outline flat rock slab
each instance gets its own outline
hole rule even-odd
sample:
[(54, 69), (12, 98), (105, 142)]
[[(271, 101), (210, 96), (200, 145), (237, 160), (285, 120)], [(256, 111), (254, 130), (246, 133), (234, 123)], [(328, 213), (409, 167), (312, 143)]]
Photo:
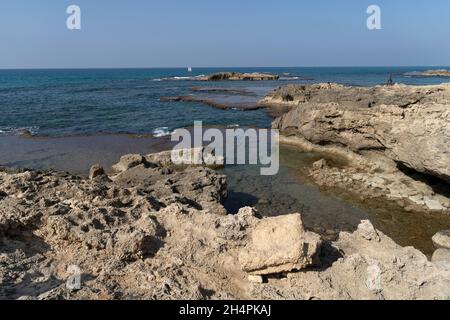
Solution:
[(252, 275), (267, 275), (293, 271), (303, 269), (314, 264), (320, 250), (321, 242), (320, 236), (314, 233), (305, 231), (300, 214), (294, 214), (277, 217), (267, 218), (260, 221), (252, 232), (250, 241), (246, 247), (240, 252), (239, 259), (242, 269)]

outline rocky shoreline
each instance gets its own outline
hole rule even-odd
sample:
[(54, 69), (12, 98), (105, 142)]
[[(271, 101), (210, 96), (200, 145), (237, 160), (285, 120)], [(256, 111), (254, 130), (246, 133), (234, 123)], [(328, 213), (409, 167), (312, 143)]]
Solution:
[[(227, 194), (226, 177), (204, 167), (176, 167), (167, 161), (167, 152), (145, 156), (127, 155), (110, 171), (95, 165), (91, 170), (89, 179), (54, 171), (0, 171), (0, 232), (2, 252), (0, 256), (0, 297), (6, 299), (450, 299), (450, 264), (440, 252), (433, 263), (416, 249), (401, 247), (373, 227), (369, 221), (363, 221), (354, 233), (342, 232), (336, 242), (323, 241), (318, 235), (304, 229), (300, 213), (272, 218), (261, 218), (253, 208), (242, 208), (237, 215), (227, 215), (221, 203)], [(75, 288), (68, 285), (75, 269), (81, 272), (81, 286)], [(444, 234), (435, 241), (443, 243)], [(107, 177), (105, 171), (114, 172)]]
[(286, 106), (291, 110), (275, 120), (272, 127), (279, 129), (283, 135), (282, 142), (298, 146), (303, 149), (338, 155), (348, 159), (349, 165), (345, 168), (333, 168), (323, 163), (311, 171), (311, 175), (318, 184), (325, 185), (341, 186), (368, 197), (384, 196), (411, 210), (430, 210), (450, 213), (450, 196), (448, 187), (450, 180), (450, 108), (450, 84), (431, 86), (408, 86), (404, 85), (378, 86), (369, 88), (351, 87), (335, 84), (317, 84), (304, 86), (294, 85), (281, 87), (268, 94), (261, 102), (269, 107)]
[[(125, 155), (111, 169), (93, 165), (87, 178), (57, 171), (0, 169), (0, 299), (261, 299), (450, 299), (450, 231), (443, 231), (432, 237), (436, 250), (431, 261), (416, 248), (400, 246), (365, 219), (354, 232), (340, 232), (336, 241), (331, 241), (304, 227), (301, 213), (282, 212), (276, 217), (263, 217), (252, 207), (241, 208), (236, 215), (229, 215), (223, 205), (228, 193), (226, 176), (204, 166), (182, 167), (172, 165), (168, 151), (144, 156), (137, 154)], [(387, 198), (410, 210), (450, 213), (449, 131), (450, 84), (420, 87), (398, 85), (367, 88), (349, 87), (336, 84), (317, 84), (305, 86), (289, 85), (276, 89), (260, 101), (259, 105), (281, 112), (272, 125), (283, 133), (280, 142), (341, 159), (339, 167), (323, 159), (310, 167), (310, 178), (320, 185), (345, 188), (365, 197)], [(80, 287), (71, 286), (75, 270), (80, 282)]]

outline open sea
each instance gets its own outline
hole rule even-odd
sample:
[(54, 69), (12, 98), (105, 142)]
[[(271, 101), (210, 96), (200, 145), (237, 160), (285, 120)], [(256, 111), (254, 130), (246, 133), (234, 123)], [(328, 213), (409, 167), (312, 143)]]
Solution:
[[(369, 68), (345, 67), (327, 68), (193, 68), (192, 73), (185, 69), (124, 69), (48, 70), (0, 70), (0, 134), (14, 134), (20, 129), (28, 129), (34, 134), (44, 136), (56, 136), (83, 135), (101, 133), (131, 133), (164, 135), (177, 128), (191, 126), (194, 120), (202, 120), (205, 125), (232, 125), (266, 127), (270, 126), (271, 120), (264, 110), (249, 111), (233, 110), (218, 110), (199, 103), (171, 102), (160, 102), (160, 96), (176, 96), (193, 94), (190, 89), (194, 86), (231, 87), (241, 87), (253, 91), (257, 97), (263, 96), (266, 92), (282, 84), (297, 83), (332, 82), (361, 86), (368, 86), (387, 83), (388, 73), (392, 73), (395, 82), (410, 84), (437, 84), (447, 80), (440, 78), (420, 78), (405, 76), (406, 73), (427, 70), (431, 67), (373, 67)], [(217, 71), (260, 72), (268, 72), (278, 74), (282, 77), (280, 81), (260, 82), (218, 82), (208, 83), (182, 80), (188, 77), (212, 73)], [(176, 77), (181, 80), (162, 80)], [(432, 67), (436, 69), (445, 67)]]

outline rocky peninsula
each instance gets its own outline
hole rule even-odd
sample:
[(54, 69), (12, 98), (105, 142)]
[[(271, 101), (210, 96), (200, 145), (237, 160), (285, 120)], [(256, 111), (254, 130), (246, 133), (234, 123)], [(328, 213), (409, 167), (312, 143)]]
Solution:
[(417, 77), (435, 77), (450, 78), (450, 71), (446, 69), (441, 69), (439, 70), (428, 70), (423, 72), (411, 73), (407, 74), (410, 76)]
[(316, 84), (312, 85), (292, 85), (281, 87), (268, 94), (260, 103), (270, 107), (284, 106), (290, 110), (274, 121), (273, 127), (281, 130), (283, 142), (300, 146), (305, 149), (345, 157), (350, 163), (349, 168), (341, 169), (330, 167), (324, 162), (318, 163), (311, 175), (320, 184), (340, 186), (350, 189), (369, 197), (386, 196), (413, 210), (427, 210), (449, 212), (450, 206), (449, 190), (450, 174), (450, 84), (427, 86), (411, 86), (403, 85), (364, 87), (352, 87), (335, 84)]
[[(288, 214), (273, 218), (262, 218), (254, 208), (242, 208), (237, 215), (228, 215), (220, 202), (227, 196), (226, 177), (206, 167), (178, 167), (170, 163), (167, 152), (148, 156), (126, 155), (113, 168), (105, 170), (99, 166), (93, 166), (86, 178), (56, 171), (0, 170), (0, 297), (6, 299), (325, 299), (450, 299), (450, 266), (447, 247), (430, 262), (425, 255), (412, 247), (402, 248), (372, 226), (369, 221), (363, 221), (354, 233), (342, 232), (336, 242), (326, 241), (303, 226), (301, 214)], [(72, 270), (80, 270), (80, 287), (68, 286), (68, 282), (74, 275)], [(446, 245), (444, 233), (435, 239), (441, 245)]]

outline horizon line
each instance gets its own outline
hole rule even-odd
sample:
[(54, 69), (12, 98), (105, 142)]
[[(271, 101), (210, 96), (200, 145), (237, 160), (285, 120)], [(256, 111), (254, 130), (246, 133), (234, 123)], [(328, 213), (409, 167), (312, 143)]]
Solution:
[[(388, 68), (411, 67), (409, 68), (418, 67), (427, 67), (431, 68), (446, 67), (450, 67), (450, 65), (371, 65), (330, 65), (328, 66), (207, 66), (199, 67), (191, 66), (192, 69), (242, 69), (246, 68), (251, 69), (265, 68), (270, 69), (281, 68)], [(119, 70), (132, 69), (186, 69), (190, 66), (173, 66), (171, 67), (0, 67), (0, 70), (108, 70), (115, 69)]]

